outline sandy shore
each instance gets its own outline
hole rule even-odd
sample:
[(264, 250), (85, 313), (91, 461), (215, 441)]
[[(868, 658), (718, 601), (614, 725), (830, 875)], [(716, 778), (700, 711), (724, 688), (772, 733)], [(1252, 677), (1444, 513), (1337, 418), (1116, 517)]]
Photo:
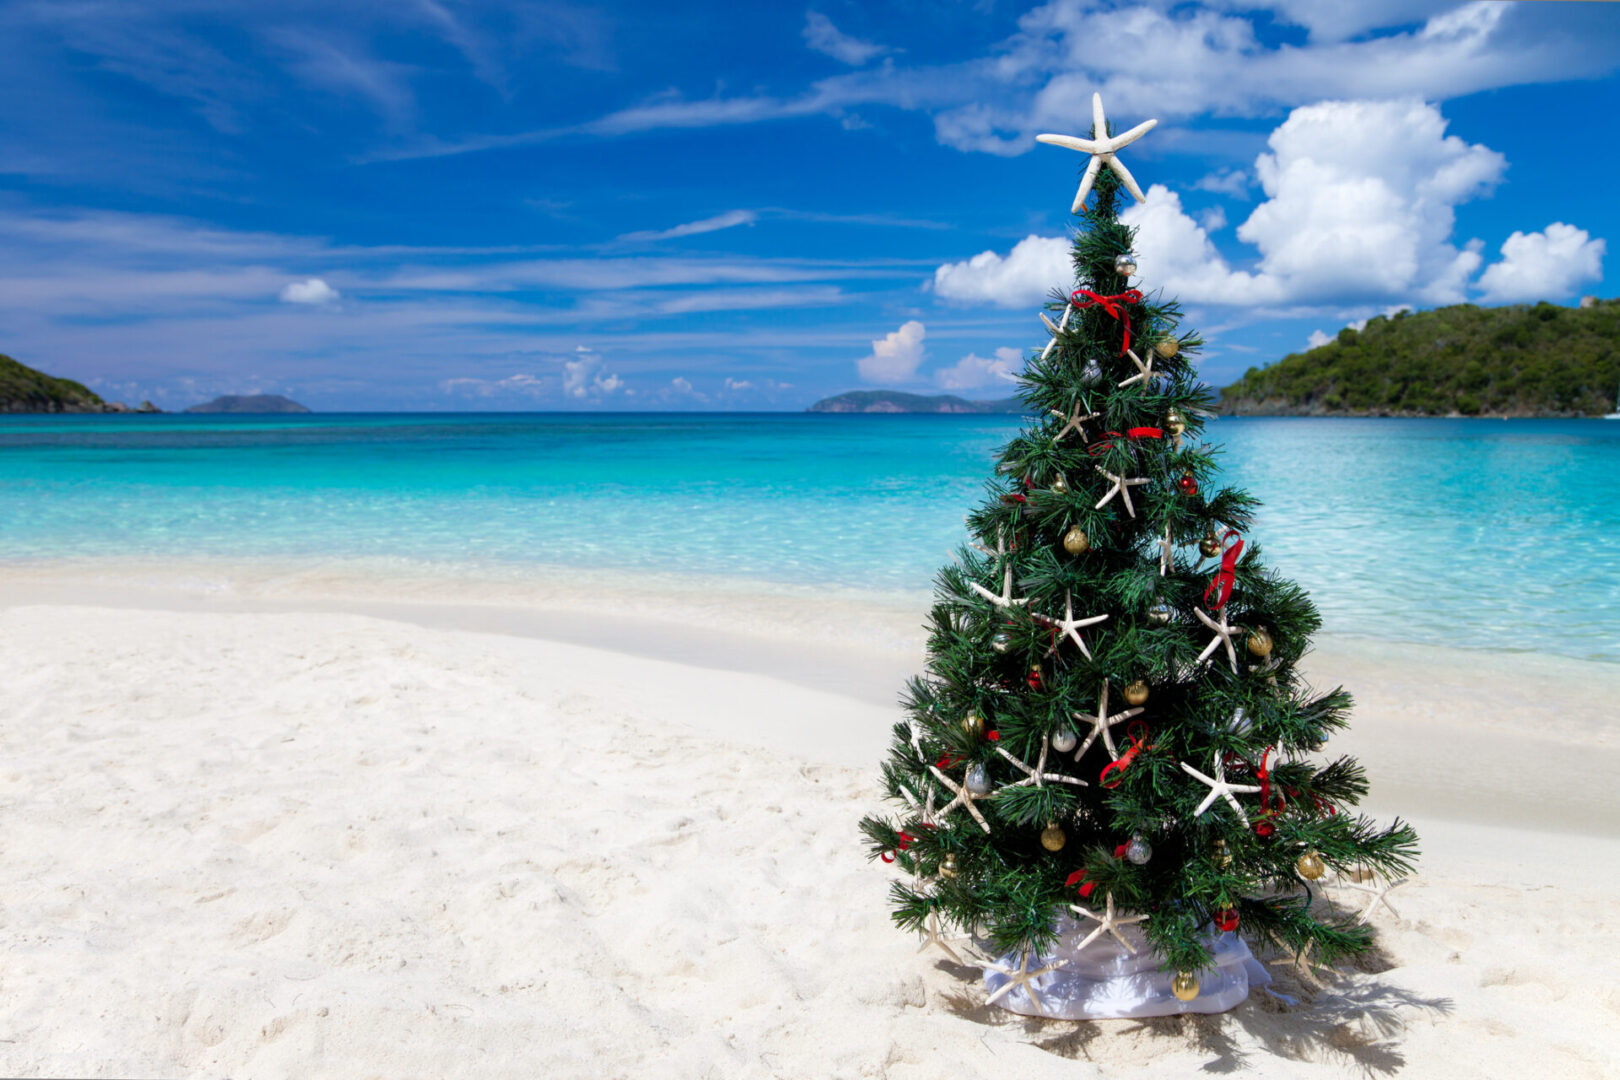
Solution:
[(854, 824), (871, 805), (899, 680), (917, 665), (916, 637), (890, 608), (875, 608), (844, 638), (829, 610), (729, 629), (722, 618), (679, 623), (679, 603), (649, 614), (461, 607), (350, 596), (323, 606), (302, 597), (76, 596), (36, 578), (0, 582), (0, 717), (0, 941), (0, 1074), (58, 1076), (1161, 1076), (1233, 1071), (1252, 1076), (1620, 1076), (1620, 898), (1620, 762), (1605, 701), (1620, 685), (1614, 665), (1325, 640), (1311, 663), (1319, 682), (1345, 682), (1362, 702), (1354, 732), (1331, 745), (1362, 754), (1375, 779), (1371, 810), (1410, 817), (1424, 836), (1423, 875), (1391, 896), (1401, 918), (1380, 914), (1381, 955), (1315, 993), (1283, 974), (1293, 1008), (1259, 994), (1226, 1016), (1153, 1022), (1035, 1023), (983, 1006), (974, 972), (917, 948), (887, 922), (888, 870), (864, 860)]

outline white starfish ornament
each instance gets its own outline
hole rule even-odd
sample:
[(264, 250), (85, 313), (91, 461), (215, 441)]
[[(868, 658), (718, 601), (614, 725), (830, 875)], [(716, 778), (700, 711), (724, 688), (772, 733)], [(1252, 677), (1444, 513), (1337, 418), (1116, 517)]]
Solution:
[(1242, 628), (1229, 626), (1225, 608), (1221, 607), (1219, 622), (1211, 618), (1202, 610), (1194, 607), (1194, 615), (1207, 627), (1216, 634), (1197, 658), (1201, 662), (1210, 658), (1218, 647), (1224, 644), (1233, 673), (1238, 671), (1236, 650), (1232, 639)]
[(988, 996), (986, 1004), (992, 1004), (1019, 987), (1023, 988), (1039, 1012), (1044, 1014), (1044, 1005), (1034, 985), (1036, 980), (1068, 964), (1069, 960), (1063, 959), (1033, 972), (1028, 970), (1032, 952), (1026, 950), (1017, 969), (1009, 969), (997, 963), (981, 965), (988, 970), (992, 970), (1007, 976), (1009, 980)]
[(1066, 783), (1077, 786), (1089, 786), (1085, 780), (1061, 774), (1047, 772), (1046, 768), (1049, 746), (1049, 739), (1043, 736), (1038, 760), (1034, 769), (1002, 747), (997, 746), (997, 752), (1025, 774), (1025, 778), (1007, 785), (1008, 787), (1031, 786), (1039, 788), (1044, 786), (1044, 781), (1052, 781)]
[(1066, 610), (1064, 618), (1060, 620), (1038, 613), (1032, 613), (1033, 617), (1060, 631), (1047, 656), (1055, 654), (1065, 637), (1073, 641), (1089, 661), (1093, 657), (1077, 630), (1103, 622), (1110, 617), (1106, 614), (1080, 619), (1074, 619), (1072, 600), (1072, 592), (1066, 592)]
[(1226, 800), (1246, 826), (1250, 823), (1247, 814), (1233, 793), (1257, 793), (1262, 789), (1257, 785), (1232, 784), (1226, 780), (1221, 751), (1215, 750), (1213, 761), (1214, 777), (1210, 777), (1185, 762), (1180, 763), (1183, 770), (1200, 781), (1210, 786), (1210, 790), (1194, 812), (1195, 820), (1208, 810), (1219, 797)]
[(1063, 427), (1053, 438), (1053, 443), (1061, 441), (1068, 432), (1074, 430), (1084, 441), (1085, 435), (1083, 424), (1088, 421), (1099, 418), (1100, 414), (1095, 412), (1081, 415), (1082, 404), (1077, 399), (1070, 415), (1066, 417), (1063, 413), (1057, 410), (1048, 410), (1053, 415), (1066, 421)]
[(998, 607), (1007, 608), (1028, 604), (1028, 598), (1014, 599), (1010, 597), (1013, 583), (1013, 569), (1011, 561), (1007, 556), (1004, 534), (998, 530), (996, 551), (992, 552), (988, 548), (976, 543), (971, 546), (985, 554), (1005, 562), (1003, 588), (999, 596), (977, 582), (969, 582), (971, 589)]
[(1071, 714), (1077, 719), (1092, 725), (1091, 730), (1073, 756), (1077, 762), (1100, 736), (1112, 760), (1118, 760), (1120, 756), (1112, 739), (1110, 728), (1145, 711), (1142, 707), (1134, 707), (1113, 715), (1108, 714), (1109, 683), (1105, 680), (1100, 693), (1097, 714), (1093, 717), (1076, 712)]
[(1093, 93), (1093, 112), (1092, 139), (1052, 134), (1040, 134), (1036, 136), (1038, 142), (1064, 147), (1093, 155), (1081, 180), (1071, 212), (1079, 213), (1101, 167), (1105, 163), (1111, 168), (1138, 202), (1145, 201), (1145, 197), (1132, 176), (1116, 155), (1119, 150), (1128, 145), (1156, 126), (1157, 119), (1147, 120), (1121, 135), (1109, 137), (1100, 93)]
[(938, 812), (938, 816), (941, 820), (959, 805), (963, 806), (986, 834), (990, 833), (991, 829), (987, 821), (974, 803), (985, 797), (977, 794), (964, 785), (958, 785), (936, 767), (930, 764), (929, 770), (947, 789), (954, 793), (955, 798)]
[(1144, 914), (1125, 917), (1117, 916), (1112, 898), (1110, 891), (1105, 898), (1105, 911), (1100, 915), (1079, 905), (1069, 905), (1071, 909), (1078, 914), (1097, 921), (1098, 925), (1082, 940), (1072, 950), (1077, 953), (1096, 940), (1105, 932), (1111, 934), (1127, 952), (1133, 955), (1137, 952), (1136, 948), (1124, 937), (1119, 933), (1117, 928), (1142, 922), (1149, 917)]
[(954, 962), (959, 965), (963, 964), (961, 957), (953, 950), (945, 937), (941, 934), (937, 912), (930, 910), (927, 926), (923, 929), (923, 940), (918, 952), (922, 953), (932, 946), (938, 948), (943, 952)]
[(1130, 517), (1135, 518), (1134, 507), (1129, 492), (1128, 487), (1143, 485), (1149, 482), (1147, 477), (1129, 478), (1111, 473), (1099, 466), (1093, 466), (1097, 471), (1113, 482), (1113, 485), (1095, 505), (1093, 509), (1100, 509), (1117, 496), (1121, 498)]
[(1040, 316), (1052, 335), (1049, 341), (1043, 350), (1041, 356), (1042, 360), (1046, 359), (1055, 347), (1059, 336), (1065, 330), (1070, 317), (1074, 309), (1071, 302), (1066, 308), (1059, 322), (1055, 324), (1042, 312)]
[(1165, 576), (1173, 561), (1173, 544), (1171, 538), (1171, 526), (1167, 523), (1163, 540), (1158, 542), (1161, 548), (1160, 565), (1160, 575)]
[(1161, 373), (1154, 371), (1152, 367), (1156, 354), (1152, 348), (1147, 349), (1148, 358), (1145, 364), (1132, 349), (1126, 348), (1125, 353), (1133, 362), (1138, 370), (1137, 374), (1129, 377), (1119, 383), (1120, 388), (1139, 382), (1150, 384), (1160, 377)]

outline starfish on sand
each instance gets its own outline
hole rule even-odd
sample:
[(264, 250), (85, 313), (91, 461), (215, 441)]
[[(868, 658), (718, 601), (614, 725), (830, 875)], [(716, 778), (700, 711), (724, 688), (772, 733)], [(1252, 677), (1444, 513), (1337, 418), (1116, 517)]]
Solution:
[(1113, 485), (1095, 505), (1093, 509), (1100, 509), (1117, 496), (1121, 498), (1130, 517), (1135, 518), (1134, 507), (1129, 492), (1128, 487), (1147, 484), (1149, 480), (1145, 477), (1129, 478), (1109, 472), (1100, 466), (1093, 466), (1100, 473), (1113, 482)]
[(938, 816), (941, 820), (959, 805), (963, 806), (986, 834), (992, 832), (989, 824), (977, 807), (975, 802), (986, 797), (975, 793), (963, 784), (959, 785), (949, 778), (934, 765), (930, 765), (929, 770), (955, 797), (938, 812)]
[(1340, 883), (1345, 887), (1370, 895), (1372, 899), (1368, 902), (1366, 909), (1358, 916), (1356, 923), (1363, 924), (1369, 922), (1377, 906), (1381, 904), (1399, 921), (1401, 917), (1388, 900), (1388, 894), (1398, 888), (1408, 883), (1410, 879), (1405, 878), (1394, 880), (1388, 880), (1380, 887), (1375, 877), (1371, 885), (1350, 881)]
[(1082, 403), (1077, 399), (1070, 415), (1066, 417), (1060, 410), (1048, 410), (1052, 415), (1066, 420), (1065, 426), (1052, 438), (1054, 444), (1061, 440), (1069, 431), (1074, 430), (1084, 441), (1085, 435), (1083, 424), (1088, 421), (1099, 418), (1100, 413), (1092, 412), (1081, 416)]
[(1228, 625), (1226, 612), (1224, 605), (1219, 611), (1219, 622), (1210, 617), (1202, 610), (1195, 607), (1194, 614), (1204, 625), (1214, 632), (1214, 636), (1198, 657), (1199, 663), (1209, 659), (1217, 649), (1224, 644), (1233, 673), (1238, 673), (1237, 653), (1232, 639), (1242, 628)]
[(1110, 729), (1115, 725), (1143, 712), (1143, 707), (1133, 707), (1112, 715), (1108, 714), (1109, 683), (1105, 680), (1100, 692), (1097, 713), (1095, 718), (1075, 711), (1072, 715), (1077, 719), (1090, 724), (1092, 728), (1074, 755), (1077, 762), (1100, 736), (1112, 760), (1118, 760), (1120, 756), (1112, 739)]
[(1098, 924), (1090, 933), (1074, 947), (1074, 952), (1078, 953), (1106, 932), (1114, 937), (1123, 948), (1133, 955), (1137, 952), (1136, 948), (1120, 933), (1117, 928), (1142, 922), (1149, 917), (1144, 914), (1125, 917), (1116, 915), (1111, 891), (1105, 897), (1105, 911), (1100, 915), (1086, 908), (1076, 905), (1069, 905), (1071, 910), (1082, 916), (1095, 920)]
[(1150, 384), (1160, 377), (1162, 373), (1155, 372), (1152, 366), (1156, 355), (1152, 347), (1146, 350), (1148, 357), (1145, 363), (1133, 350), (1128, 348), (1124, 351), (1138, 369), (1138, 373), (1125, 379), (1119, 383), (1120, 388), (1139, 382)]
[(1093, 93), (1092, 139), (1043, 133), (1036, 136), (1038, 142), (1064, 147), (1093, 155), (1081, 180), (1071, 211), (1079, 214), (1101, 166), (1105, 163), (1113, 170), (1138, 202), (1145, 201), (1145, 197), (1132, 176), (1116, 155), (1119, 150), (1133, 142), (1155, 126), (1157, 119), (1147, 120), (1121, 135), (1109, 137), (1100, 93)]
[(981, 965), (987, 970), (992, 970), (1007, 976), (1009, 980), (988, 996), (986, 1004), (992, 1004), (1021, 986), (1027, 993), (1039, 1013), (1044, 1014), (1044, 1005), (1034, 985), (1036, 980), (1067, 965), (1070, 961), (1063, 959), (1033, 972), (1029, 971), (1032, 952), (1026, 950), (1017, 969), (1011, 969), (995, 963)]
[(1047, 772), (1046, 768), (1049, 746), (1049, 739), (1043, 736), (1037, 763), (1034, 769), (1002, 747), (997, 746), (997, 752), (1025, 774), (1025, 778), (1007, 785), (1008, 787), (1031, 786), (1038, 788), (1043, 787), (1045, 781), (1061, 782), (1077, 786), (1089, 786), (1087, 781), (1067, 775)]
[(945, 937), (941, 934), (937, 912), (930, 909), (928, 923), (922, 932), (923, 940), (918, 952), (922, 953), (932, 946), (938, 948), (943, 952), (954, 962), (960, 966), (964, 963), (961, 957), (953, 950)]
[(1058, 634), (1047, 656), (1055, 654), (1065, 637), (1073, 641), (1088, 660), (1092, 659), (1092, 655), (1077, 630), (1106, 621), (1110, 617), (1106, 614), (1079, 619), (1074, 618), (1072, 599), (1072, 592), (1066, 592), (1066, 608), (1065, 615), (1061, 620), (1038, 613), (1032, 613), (1033, 617), (1057, 630)]
[(1218, 798), (1224, 798), (1247, 827), (1250, 820), (1233, 793), (1259, 793), (1260, 786), (1229, 783), (1226, 779), (1221, 752), (1217, 748), (1213, 758), (1213, 778), (1184, 762), (1180, 763), (1185, 772), (1209, 786), (1210, 790), (1194, 812), (1195, 820), (1208, 810)]
[(1052, 335), (1041, 355), (1042, 360), (1046, 359), (1055, 347), (1059, 336), (1065, 330), (1073, 309), (1072, 303), (1065, 306), (1065, 310), (1059, 322), (1055, 324), (1046, 316), (1044, 312), (1040, 313), (1041, 318), (1048, 328)]
[(1007, 557), (1004, 533), (998, 530), (996, 550), (992, 552), (986, 547), (976, 543), (972, 545), (979, 551), (1004, 563), (1003, 591), (998, 595), (976, 582), (970, 582), (970, 588), (996, 606), (1004, 608), (1028, 604), (1028, 598), (1012, 599), (1011, 594), (1013, 582), (1013, 569), (1011, 559)]

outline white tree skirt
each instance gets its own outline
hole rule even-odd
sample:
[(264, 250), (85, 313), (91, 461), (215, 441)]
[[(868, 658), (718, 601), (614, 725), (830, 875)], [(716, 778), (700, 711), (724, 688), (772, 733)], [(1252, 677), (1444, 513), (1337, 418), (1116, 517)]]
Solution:
[[(1077, 953), (1073, 948), (1088, 930), (1065, 917), (1059, 926), (1059, 943), (1053, 951), (1030, 961), (1028, 970), (1035, 971), (1067, 958), (1070, 963), (1031, 981), (1040, 1000), (1039, 1008), (1024, 986), (1017, 987), (998, 999), (997, 1005), (1020, 1014), (1062, 1019), (1142, 1018), (1187, 1013), (1219, 1013), (1233, 1008), (1246, 999), (1251, 988), (1268, 986), (1271, 978), (1237, 933), (1211, 933), (1209, 942), (1215, 966), (1197, 973), (1200, 984), (1198, 997), (1183, 1003), (1169, 989), (1174, 972), (1159, 970), (1159, 962), (1136, 925), (1121, 927), (1120, 934), (1138, 950), (1134, 955), (1106, 933)], [(1008, 981), (1008, 975), (987, 968), (985, 975), (986, 990), (992, 995)], [(999, 967), (1017, 971), (1022, 954), (1010, 953), (996, 961)]]

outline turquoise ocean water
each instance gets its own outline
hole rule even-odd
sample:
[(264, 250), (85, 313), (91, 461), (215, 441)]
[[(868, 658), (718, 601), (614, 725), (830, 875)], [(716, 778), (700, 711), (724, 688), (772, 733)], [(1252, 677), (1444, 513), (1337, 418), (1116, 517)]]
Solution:
[[(1017, 418), (737, 414), (315, 415), (291, 417), (0, 417), (0, 569), (6, 561), (83, 557), (386, 558), (448, 574), (556, 565), (736, 578), (760, 584), (833, 585), (893, 593), (927, 590), (947, 551), (962, 539), (962, 515), (980, 496), (995, 450), (1019, 425)], [(1265, 501), (1255, 531), (1274, 567), (1310, 588), (1332, 633), (1505, 651), (1531, 650), (1620, 662), (1620, 421), (1220, 419), (1206, 433), (1224, 449), (1225, 477)]]

